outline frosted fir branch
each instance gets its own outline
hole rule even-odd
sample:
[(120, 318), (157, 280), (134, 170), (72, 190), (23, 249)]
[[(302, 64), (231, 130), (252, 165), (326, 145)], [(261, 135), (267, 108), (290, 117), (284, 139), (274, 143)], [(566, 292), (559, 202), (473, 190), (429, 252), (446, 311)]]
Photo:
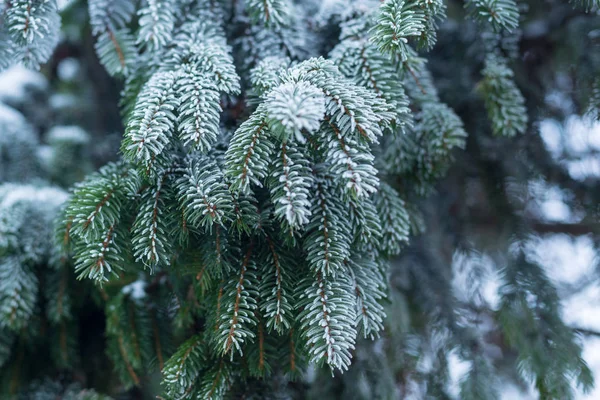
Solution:
[(464, 148), (467, 134), (464, 130), (463, 124), (461, 120), (451, 108), (442, 103), (431, 103), (424, 105), (421, 113), (418, 127), (419, 137), (416, 142), (423, 145), (425, 140), (429, 148), (429, 156), (436, 157), (444, 157), (449, 155), (452, 148)]
[(283, 142), (281, 146), (276, 159), (273, 163), (268, 181), (268, 185), (271, 193), (271, 197), (275, 208), (274, 212), (275, 216), (286, 222), (291, 235), (296, 231), (308, 223), (311, 212), (311, 204), (309, 200), (309, 190), (312, 185), (313, 178), (309, 163), (304, 156), (302, 149), (293, 143), (287, 143)]
[(416, 4), (422, 10), (425, 21), (425, 27), (421, 34), (417, 39), (417, 47), (420, 49), (431, 50), (437, 42), (437, 32), (439, 28), (438, 24), (446, 18), (446, 3), (442, 0), (415, 0)]
[(371, 40), (375, 43), (382, 52), (392, 54), (398, 56), (402, 62), (406, 61), (408, 54), (408, 39), (419, 37), (426, 30), (425, 21), (425, 16), (417, 2), (401, 0), (385, 0), (380, 7), (380, 13), (375, 26), (371, 29), (372, 36)]
[(70, 234), (86, 241), (93, 241), (98, 239), (106, 233), (110, 227), (114, 227), (120, 219), (122, 203), (124, 199), (120, 167), (118, 164), (109, 164), (75, 188), (72, 199), (69, 203), (66, 210), (66, 216), (71, 222)]
[(231, 56), (229, 47), (219, 43), (210, 43), (206, 44), (195, 44), (190, 47), (190, 60), (189, 64), (197, 73), (210, 82), (214, 82), (217, 90), (229, 94), (240, 94), (240, 88), (239, 78), (235, 70), (232, 56)]
[(18, 44), (31, 44), (37, 40), (42, 40), (51, 34), (53, 28), (51, 24), (55, 21), (55, 14), (57, 10), (55, 1), (47, 0), (38, 1), (32, 0), (14, 0), (6, 12), (6, 25), (11, 35)]
[(409, 96), (415, 103), (420, 104), (440, 101), (438, 92), (430, 72), (427, 67), (427, 60), (419, 56), (415, 49), (409, 48), (408, 57), (401, 65), (400, 74), (405, 86), (406, 91)]
[(162, 370), (163, 378), (163, 384), (166, 388), (166, 393), (175, 398), (186, 398), (186, 394), (190, 394), (198, 378), (199, 378), (206, 360), (203, 337), (199, 335), (194, 335), (180, 345), (173, 355), (167, 360)]
[(168, 72), (155, 73), (142, 90), (139, 96), (125, 132), (125, 139), (122, 145), (124, 156), (132, 162), (142, 162), (147, 165), (151, 164), (163, 151), (171, 141), (176, 120), (175, 111), (179, 105), (179, 100), (176, 96), (175, 88), (179, 74)]
[(453, 110), (446, 105), (435, 101), (424, 101), (422, 105), (422, 111), (416, 115), (416, 123), (414, 128), (408, 131), (406, 135), (394, 137), (386, 143), (387, 147), (384, 157), (389, 171), (403, 173), (407, 182), (404, 189), (420, 195), (426, 195), (434, 190), (434, 183), (445, 174), (452, 159), (454, 149), (465, 147), (467, 134), (464, 130), (463, 123)]
[(55, 47), (58, 43), (60, 27), (61, 23), (55, 0), (18, 0), (11, 3), (10, 7), (6, 10), (4, 23), (9, 36), (1, 39), (9, 39), (13, 44), (5, 47), (5, 53), (12, 53), (12, 62), (21, 62), (29, 68), (37, 68), (49, 59)]
[(383, 133), (383, 129), (390, 124), (393, 119), (393, 112), (389, 104), (373, 92), (363, 87), (355, 85), (341, 74), (338, 68), (330, 61), (319, 58), (308, 60), (287, 72), (282, 78), (284, 81), (293, 80), (304, 80), (311, 83), (322, 90), (326, 98), (326, 114), (339, 128), (343, 136), (354, 135), (361, 140), (377, 143), (378, 139)]
[(220, 171), (216, 164), (206, 158), (189, 156), (186, 160), (183, 174), (176, 182), (179, 197), (185, 217), (191, 226), (212, 229), (213, 224), (223, 225), (226, 221), (230, 220), (233, 211), (231, 195)]
[(223, 359), (218, 359), (211, 362), (211, 367), (205, 372), (200, 380), (198, 389), (195, 393), (198, 398), (215, 400), (224, 398), (234, 382), (234, 373), (231, 366)]
[(478, 88), (484, 99), (487, 112), (492, 124), (492, 130), (495, 135), (508, 136), (514, 136), (518, 133), (524, 133), (527, 127), (528, 117), (523, 96), (513, 80), (514, 76), (513, 72), (509, 69), (504, 60), (493, 56), (488, 56), (486, 60), (485, 67), (482, 72), (483, 78)]
[(374, 197), (374, 202), (383, 227), (381, 239), (378, 246), (381, 252), (388, 255), (397, 255), (408, 242), (410, 230), (410, 223), (408, 211), (404, 202), (400, 197), (396, 190), (383, 181), (379, 190)]
[(165, 197), (166, 193), (165, 181), (167, 178), (167, 172), (163, 171), (159, 176), (155, 187), (145, 190), (141, 197), (139, 209), (132, 228), (132, 245), (133, 255), (137, 261), (141, 261), (146, 266), (153, 268), (160, 264), (165, 265), (169, 265), (171, 260), (172, 250), (172, 244), (169, 236), (167, 214)]
[[(193, 10), (199, 14), (197, 15), (182, 17), (184, 21), (177, 29), (172, 43), (173, 47), (169, 49), (169, 58), (173, 60), (166, 62), (172, 62), (176, 65), (181, 65), (186, 63), (185, 58), (194, 52), (191, 50), (195, 47), (200, 48), (219, 47), (226, 50), (226, 52), (230, 52), (223, 27), (223, 16), (216, 5), (210, 5), (210, 0), (199, 0), (197, 9)], [(182, 12), (190, 12), (185, 10), (179, 10)]]
[(26, 326), (33, 314), (38, 294), (38, 279), (30, 266), (24, 265), (17, 255), (0, 257), (0, 328), (8, 329), (12, 331), (17, 332)]
[(381, 241), (383, 227), (379, 213), (374, 204), (372, 197), (367, 197), (356, 199), (351, 197), (348, 199), (350, 208), (349, 211), (349, 218), (351, 222), (352, 234), (355, 246), (361, 249), (368, 249), (372, 250)]
[(369, 147), (356, 141), (351, 138), (344, 138), (339, 128), (330, 122), (328, 122), (329, 128), (326, 132), (329, 137), (323, 138), (326, 145), (326, 155), (332, 173), (345, 181), (345, 187), (349, 195), (353, 197), (365, 197), (377, 191), (379, 184), (379, 180), (377, 177), (377, 171), (373, 165), (374, 159)]
[(124, 260), (120, 253), (125, 241), (117, 241), (123, 233), (116, 230), (115, 225), (111, 225), (103, 235), (97, 240), (82, 241), (74, 248), (77, 255), (76, 260), (75, 270), (78, 279), (91, 279), (102, 283), (108, 281), (111, 275), (118, 276), (117, 272), (123, 269)]
[(355, 296), (356, 318), (355, 325), (358, 331), (362, 332), (364, 339), (368, 338), (373, 339), (379, 337), (379, 332), (383, 330), (383, 322), (386, 316), (383, 306), (379, 303), (386, 297), (385, 293), (386, 283), (384, 276), (379, 270), (377, 264), (371, 259), (364, 257), (354, 260), (358, 257), (351, 257), (346, 264), (351, 277), (351, 281), (354, 289)]
[(513, 0), (470, 0), (466, 2), (465, 7), (469, 10), (469, 14), (480, 23), (484, 24), (489, 23), (496, 32), (504, 29), (510, 32), (517, 28), (519, 23), (519, 11), (517, 3)]
[(162, 70), (174, 71), (184, 67), (188, 73), (201, 77), (215, 85), (217, 90), (229, 94), (239, 94), (240, 90), (239, 78), (235, 70), (231, 50), (225, 39), (225, 33), (220, 25), (221, 21), (205, 20), (193, 20), (183, 24), (176, 35), (161, 66)]
[(238, 128), (235, 132), (225, 156), (226, 162), (226, 173), (231, 180), (231, 189), (234, 191), (248, 192), (251, 184), (261, 187), (263, 181), (266, 177), (268, 173), (268, 166), (274, 150), (274, 146), (268, 139), (268, 125), (266, 119), (266, 111), (264, 105), (260, 105), (253, 115)]
[(289, 23), (291, 7), (287, 0), (248, 0), (246, 3), (247, 11), (254, 22), (261, 23), (266, 26), (276, 28)]
[(264, 95), (281, 83), (279, 76), (288, 68), (291, 62), (288, 57), (269, 56), (261, 60), (250, 72), (250, 80), (252, 84), (253, 92), (255, 96), (260, 97)]
[(136, 6), (135, 2), (128, 0), (89, 0), (88, 7), (90, 18), (90, 23), (92, 27), (92, 33), (95, 35), (100, 35), (106, 32), (122, 30), (130, 21), (135, 12)]
[(325, 113), (325, 100), (322, 90), (307, 82), (301, 81), (299, 82), (287, 82), (275, 88), (269, 93), (264, 102), (267, 113), (267, 119), (269, 123), (270, 133), (275, 136), (278, 140), (285, 141), (292, 139), (303, 144), (306, 140), (303, 135), (303, 131), (309, 134), (314, 133), (319, 127)]
[(313, 186), (315, 194), (312, 208), (310, 221), (306, 228), (306, 234), (303, 245), (306, 255), (306, 259), (313, 273), (319, 273), (324, 276), (334, 276), (342, 269), (344, 260), (348, 258), (350, 254), (351, 238), (348, 218), (341, 193), (334, 189), (333, 182), (317, 177)]
[[(110, 73), (128, 75), (126, 89), (128, 124), (122, 151), (135, 178), (96, 176), (73, 196), (80, 209), (65, 220), (65, 231), (73, 238), (78, 265), (101, 266), (97, 279), (121, 266), (132, 274), (135, 261), (164, 270), (151, 284), (153, 290), (164, 285), (176, 296), (165, 315), (174, 317), (173, 326), (179, 331), (201, 330), (180, 348), (164, 367), (166, 398), (219, 398), (235, 395), (247, 377), (267, 377), (281, 364), (296, 376), (304, 367), (304, 359), (345, 371), (350, 363), (357, 334), (375, 338), (382, 327), (386, 260), (402, 250), (410, 230), (417, 231), (420, 213), (385, 182), (377, 170), (402, 173), (402, 189), (419, 193), (445, 172), (455, 147), (464, 147), (466, 134), (457, 114), (441, 102), (424, 59), (411, 47), (431, 48), (444, 7), (442, 0), (387, 0), (379, 11), (377, 1), (342, 4), (343, 11), (314, 18), (289, 2), (291, 13), (276, 15), (287, 1), (249, 1), (247, 11), (258, 25), (250, 26), (241, 6), (226, 10), (218, 1), (180, 2), (149, 0), (141, 4), (136, 50), (126, 29), (131, 13), (127, 3), (113, 3), (124, 10), (97, 17), (98, 52)], [(118, 293), (120, 300), (107, 306), (110, 356), (125, 387), (141, 383), (148, 364), (149, 310), (135, 308), (147, 304), (127, 289)], [(328, 59), (319, 58), (291, 63), (328, 46), (326, 42), (310, 41), (315, 32), (325, 32), (342, 20), (342, 39)], [(242, 90), (225, 34), (239, 36), (238, 27), (245, 37), (235, 41), (236, 62), (243, 74), (256, 65)], [(250, 82), (258, 109), (244, 107)], [(77, 231), (92, 214), (97, 224), (91, 232)], [(163, 289), (150, 292), (153, 308), (159, 299)], [(378, 142), (393, 149), (380, 157)], [(328, 22), (328, 26), (309, 26), (315, 19)], [(95, 5), (123, 0), (92, 0)], [(225, 108), (226, 118), (221, 127), (221, 107)], [(581, 365), (572, 361), (573, 369), (584, 372)], [(128, 225), (134, 219), (130, 240)], [(109, 258), (121, 254), (125, 260)]]
[(137, 43), (143, 47), (147, 47), (151, 51), (155, 51), (167, 45), (171, 40), (174, 28), (175, 20), (173, 13), (174, 8), (170, 0), (145, 0), (146, 5), (138, 10), (139, 22), (140, 27), (139, 29)]
[[(305, 21), (297, 14), (290, 26), (283, 26), (277, 29), (265, 29), (257, 25), (252, 25), (244, 36), (238, 38), (233, 42), (239, 46), (243, 56), (241, 72), (249, 71), (263, 60), (269, 58), (303, 60), (316, 55), (316, 39), (311, 32), (306, 33), (305, 26)], [(296, 7), (295, 13), (298, 14), (302, 8)]]
[(263, 267), (260, 271), (263, 277), (259, 287), (260, 298), (264, 299), (260, 307), (266, 321), (266, 325), (267, 329), (276, 331), (280, 334), (290, 329), (293, 322), (293, 301), (293, 283), (290, 271), (295, 267), (289, 254), (281, 247), (276, 247), (276, 243), (267, 235), (267, 249), (264, 253), (265, 262)]
[[(156, 64), (157, 72), (151, 71), (151, 77), (145, 84), (137, 97), (136, 105), (130, 114), (125, 137), (122, 146), (123, 152), (128, 160), (141, 164), (149, 175), (154, 174), (158, 169), (168, 167), (171, 160), (165, 149), (179, 146), (175, 130), (179, 133), (179, 140), (188, 152), (196, 150), (208, 152), (216, 142), (220, 131), (219, 122), (221, 109), (220, 104), (220, 93), (236, 94), (240, 91), (239, 78), (235, 72), (232, 56), (219, 28), (209, 23), (191, 23), (185, 23), (176, 37), (177, 42), (166, 52), (165, 59)], [(192, 38), (198, 38), (201, 42), (193, 43)], [(130, 87), (134, 90), (135, 82), (131, 82)]]
[(177, 91), (181, 93), (178, 111), (178, 124), (179, 136), (184, 145), (203, 152), (207, 152), (217, 140), (220, 130), (219, 126), (221, 109), (220, 104), (220, 95), (215, 85), (201, 75), (195, 74), (188, 69), (177, 81)]
[(298, 317), (301, 324), (302, 335), (309, 349), (309, 355), (310, 361), (318, 364), (327, 363), (332, 369), (347, 370), (350, 364), (357, 334), (352, 322), (356, 319), (354, 304), (352, 297), (352, 288), (344, 276), (340, 276), (339, 279), (326, 279), (319, 273), (314, 277), (307, 277), (300, 284), (299, 305), (304, 308)]
[(252, 341), (256, 335), (249, 328), (257, 324), (254, 312), (257, 308), (257, 303), (255, 298), (258, 294), (257, 279), (255, 272), (256, 267), (252, 258), (253, 244), (251, 241), (242, 262), (238, 275), (234, 275), (226, 286), (225, 297), (223, 300), (223, 312), (220, 317), (220, 322), (218, 322), (217, 345), (223, 355), (229, 354), (232, 360), (235, 352), (243, 355), (242, 345), (248, 341)]
[(412, 117), (408, 107), (409, 101), (400, 78), (397, 67), (390, 58), (383, 55), (370, 43), (364, 40), (348, 39), (337, 45), (330, 54), (331, 59), (335, 60), (343, 74), (357, 84), (368, 88), (372, 90), (394, 108), (395, 112), (394, 121), (398, 127), (412, 124)]
[(95, 49), (102, 64), (111, 76), (122, 75), (127, 75), (134, 66), (135, 61), (138, 54), (135, 45), (135, 40), (128, 30), (121, 30), (115, 31), (111, 30), (107, 30), (99, 36), (95, 45)]
[(0, 71), (4, 70), (14, 64), (17, 51), (17, 46), (7, 32), (3, 28), (0, 32)]
[(256, 198), (250, 193), (240, 193), (232, 192), (231, 184), (227, 183), (229, 188), (232, 201), (233, 210), (232, 225), (233, 229), (239, 233), (245, 232), (245, 233), (250, 234), (257, 226), (259, 222), (259, 216)]

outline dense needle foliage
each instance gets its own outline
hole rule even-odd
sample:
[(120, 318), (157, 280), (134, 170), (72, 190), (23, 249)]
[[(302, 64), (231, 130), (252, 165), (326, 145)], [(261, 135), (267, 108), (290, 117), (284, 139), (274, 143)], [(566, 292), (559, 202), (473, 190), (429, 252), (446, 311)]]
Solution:
[[(514, 78), (521, 7), (513, 0), (473, 0), (460, 5), (440, 0), (401, 0), (338, 2), (275, 0), (252, 1), (184, 0), (88, 0), (89, 25), (99, 63), (123, 87), (120, 100), (124, 129), (119, 156), (73, 186), (69, 199), (55, 188), (2, 184), (0, 193), (0, 365), (17, 368), (21, 350), (35, 330), (42, 289), (46, 292), (41, 319), (67, 330), (76, 315), (63, 295), (77, 285), (72, 278), (85, 282), (104, 325), (105, 351), (116, 377), (101, 390), (132, 394), (149, 386), (165, 399), (274, 398), (326, 396), (327, 387), (307, 389), (308, 376), (322, 366), (329, 381), (358, 372), (368, 381), (365, 398), (399, 398), (399, 386), (436, 399), (446, 396), (448, 354), (455, 353), (471, 367), (460, 382), (460, 399), (495, 399), (500, 389), (493, 362), (478, 345), (474, 330), (456, 315), (445, 269), (428, 269), (427, 252), (415, 257), (404, 254), (412, 237), (429, 228), (419, 207), (453, 165), (456, 152), (467, 147), (473, 116), (464, 121), (452, 107), (464, 107), (466, 101), (445, 102), (425, 56), (443, 39), (439, 33), (450, 11), (479, 39), (469, 39), (479, 55), (468, 78), (491, 141), (507, 141), (525, 134), (531, 126), (526, 99)], [(585, 391), (594, 385), (576, 333), (562, 321), (558, 293), (541, 266), (527, 256), (522, 244), (529, 232), (514, 221), (510, 247), (506, 245), (499, 306), (491, 318), (515, 358), (509, 377), (531, 384), (542, 398), (567, 399), (573, 395), (572, 381)], [(34, 67), (48, 60), (58, 39), (59, 19), (55, 0), (6, 1), (0, 4), (0, 69), (17, 62)], [(35, 159), (35, 133), (0, 119), (0, 180), (25, 181), (23, 163)], [(90, 142), (84, 131), (64, 127), (46, 136), (58, 154), (77, 154)], [(54, 391), (51, 380), (26, 387), (14, 373), (7, 373), (1, 390), (12, 395)], [(399, 296), (390, 264), (400, 256), (418, 285)], [(61, 361), (85, 336), (72, 334), (61, 342), (56, 369), (76, 369), (77, 354)], [(410, 336), (393, 327), (406, 294), (415, 317)], [(56, 156), (50, 166), (54, 181), (65, 186), (78, 179), (67, 175), (74, 165)], [(398, 362), (409, 371), (420, 353), (432, 355), (432, 371), (424, 372), (413, 365), (411, 377), (390, 377)], [(67, 398), (101, 398), (63, 382), (55, 389)], [(587, 112), (593, 116), (600, 91), (596, 82), (584, 99)], [(381, 348), (361, 353), (378, 343), (400, 353), (383, 355)], [(597, 0), (573, 5), (597, 13)], [(152, 374), (160, 374), (161, 389), (151, 386)], [(386, 373), (369, 377), (380, 365)]]

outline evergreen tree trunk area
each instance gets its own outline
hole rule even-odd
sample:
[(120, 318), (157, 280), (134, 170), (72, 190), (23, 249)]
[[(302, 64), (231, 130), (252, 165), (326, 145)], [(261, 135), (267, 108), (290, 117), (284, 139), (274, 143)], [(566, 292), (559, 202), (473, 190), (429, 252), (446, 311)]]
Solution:
[(600, 232), (600, 3), (596, 0), (466, 0), (141, 0), (0, 0), (0, 399), (9, 399), (499, 399), (593, 399), (600, 395), (594, 384), (600, 322), (595, 296), (600, 286), (597, 264)]

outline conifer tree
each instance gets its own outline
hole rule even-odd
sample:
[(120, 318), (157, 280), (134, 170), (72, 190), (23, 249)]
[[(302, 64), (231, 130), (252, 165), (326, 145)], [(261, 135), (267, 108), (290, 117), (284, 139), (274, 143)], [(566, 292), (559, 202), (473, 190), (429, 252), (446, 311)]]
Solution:
[[(40, 372), (70, 370), (79, 365), (78, 317), (86, 296), (81, 296), (84, 288), (92, 285), (75, 281), (70, 260), (59, 245), (65, 238), (56, 238), (55, 221), (68, 197), (65, 187), (70, 185), (86, 172), (86, 149), (90, 135), (78, 126), (55, 126), (43, 134), (48, 145), (41, 145), (35, 126), (17, 110), (0, 102), (0, 105), (0, 228), (0, 398), (55, 398), (59, 395), (74, 399), (105, 399), (93, 390), (85, 390), (77, 383), (63, 385), (56, 381), (40, 376)], [(28, 359), (41, 354), (40, 363), (30, 363)]]
[[(95, 302), (103, 308), (107, 354), (122, 390), (146, 387), (155, 372), (161, 375), (160, 399), (197, 399), (294, 397), (294, 380), (306, 380), (306, 371), (321, 367), (331, 376), (351, 376), (386, 365), (386, 356), (369, 357), (360, 350), (378, 343), (393, 349), (411, 349), (389, 363), (417, 364), (417, 353), (432, 354), (432, 370), (410, 378), (419, 390), (436, 399), (446, 395), (448, 354), (455, 352), (471, 366), (460, 384), (460, 398), (497, 399), (496, 367), (479, 347), (473, 328), (458, 320), (447, 274), (432, 261), (432, 249), (417, 256), (405, 255), (409, 242), (427, 228), (419, 206), (453, 166), (455, 155), (481, 132), (468, 132), (466, 124), (437, 85), (426, 55), (444, 38), (438, 33), (455, 3), (438, 0), (399, 0), (344, 2), (273, 0), (258, 1), (170, 0), (88, 0), (88, 14), (97, 56), (107, 73), (123, 85), (121, 104), (124, 128), (120, 157), (75, 184), (58, 218), (51, 243), (48, 218), (58, 212), (60, 196), (38, 189), (25, 200), (14, 200), (26, 189), (0, 185), (0, 228), (4, 233), (0, 246), (0, 330), (0, 360), (14, 365), (13, 338), (32, 330), (40, 283), (36, 268), (46, 263), (52, 272), (72, 273), (81, 281), (94, 283)], [(541, 266), (527, 257), (522, 245), (528, 234), (515, 221), (513, 245), (506, 253), (499, 309), (492, 318), (516, 357), (513, 378), (531, 381), (542, 398), (571, 398), (571, 379), (586, 391), (594, 385), (576, 334), (561, 320), (558, 293)], [(509, 40), (519, 35), (520, 6), (513, 0), (491, 1), (473, 0), (457, 11), (464, 25), (478, 34), (477, 84), (470, 88), (482, 107), (485, 128), (498, 141), (517, 140), (531, 128), (526, 99), (515, 79), (515, 45)], [(0, 10), (0, 69), (13, 61), (35, 67), (48, 59), (57, 40), (59, 18), (55, 2), (6, 2)], [(398, 296), (390, 263), (400, 255), (412, 265), (407, 270), (417, 283), (411, 300), (423, 314), (418, 337), (397, 333), (393, 328)], [(88, 142), (79, 131), (62, 129), (51, 133), (48, 140), (62, 154), (75, 153)], [(19, 147), (31, 152), (36, 141), (1, 126), (0, 151)], [(378, 387), (375, 398), (396, 398), (397, 377), (360, 375)], [(49, 294), (44, 308), (51, 323), (64, 323), (67, 307)], [(54, 158), (52, 175), (70, 182), (59, 157)], [(593, 116), (598, 96), (597, 84), (587, 96), (586, 107)], [(1, 179), (11, 180), (25, 171), (5, 168)], [(597, 13), (596, 0), (574, 5)], [(51, 294), (59, 283), (49, 276), (45, 287)], [(43, 387), (68, 394), (72, 387), (53, 389), (51, 382)]]

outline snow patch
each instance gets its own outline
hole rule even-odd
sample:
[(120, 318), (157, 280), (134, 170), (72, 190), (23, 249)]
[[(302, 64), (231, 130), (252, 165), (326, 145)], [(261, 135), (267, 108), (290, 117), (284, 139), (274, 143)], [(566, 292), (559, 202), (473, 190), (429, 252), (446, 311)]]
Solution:
[(527, 251), (536, 262), (544, 266), (549, 278), (555, 282), (561, 284), (574, 284), (579, 282), (587, 276), (592, 276), (596, 270), (596, 254), (591, 236), (580, 236), (574, 237), (564, 234), (554, 234), (530, 240), (526, 245)]
[(80, 70), (80, 64), (78, 60), (74, 58), (67, 58), (60, 62), (57, 68), (57, 73), (60, 79), (64, 81), (73, 81), (77, 76)]
[(79, 99), (78, 101), (77, 97), (71, 94), (61, 93), (57, 93), (50, 96), (49, 103), (50, 107), (55, 110), (62, 110), (67, 108), (74, 107), (78, 104)]
[(27, 95), (27, 88), (34, 88), (44, 92), (48, 87), (48, 83), (44, 76), (41, 73), (30, 70), (21, 65), (16, 65), (0, 73), (0, 99), (5, 100), (20, 100)]
[(563, 123), (553, 119), (546, 119), (541, 121), (539, 125), (540, 134), (548, 150), (554, 159), (564, 164), (573, 178), (579, 180), (584, 180), (589, 177), (600, 177), (600, 161), (597, 154), (600, 149), (600, 122), (591, 119), (589, 116), (583, 117), (576, 115), (572, 115), (565, 119)]
[(16, 125), (21, 125), (26, 123), (25, 119), (21, 113), (13, 108), (6, 105), (0, 103), (0, 126), (5, 124)]
[(564, 150), (561, 128), (561, 125), (557, 121), (550, 119), (546, 119), (541, 121), (539, 125), (539, 131), (542, 138), (548, 150), (554, 158), (558, 158)]
[(10, 184), (8, 185), (4, 185), (2, 193), (0, 193), (2, 196), (0, 203), (0, 208), (8, 208), (20, 202), (32, 202), (43, 205), (45, 207), (58, 207), (68, 199), (68, 193), (60, 188), (50, 186), (46, 187), (39, 187), (32, 185), (24, 185)]
[(66, 142), (74, 143), (79, 144), (84, 144), (89, 142), (90, 138), (88, 133), (78, 126), (54, 126), (47, 134), (47, 139), (49, 143)]
[(122, 288), (122, 294), (129, 295), (132, 299), (136, 300), (140, 300), (146, 297), (146, 293), (145, 288), (147, 284), (142, 280), (138, 280)]

